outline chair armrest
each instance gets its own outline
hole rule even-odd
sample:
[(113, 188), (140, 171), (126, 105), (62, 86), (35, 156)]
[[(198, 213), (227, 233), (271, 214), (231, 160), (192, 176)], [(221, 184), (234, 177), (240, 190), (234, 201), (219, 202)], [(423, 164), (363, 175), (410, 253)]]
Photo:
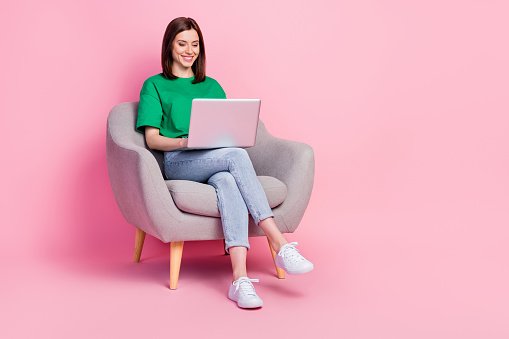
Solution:
[(131, 143), (123, 142), (123, 140), (115, 140), (108, 131), (107, 138), (107, 163), (111, 186), (118, 206), (125, 219), (138, 228), (165, 242), (171, 238), (171, 233), (180, 226), (182, 218), (182, 212), (178, 210), (168, 190), (157, 161), (149, 150)]
[(315, 165), (313, 148), (305, 143), (283, 139), (268, 135), (261, 144), (248, 150), (257, 175), (265, 175), (272, 176), (282, 181), (287, 187), (287, 196), (284, 202), (272, 211), (282, 215), (289, 232), (294, 232), (303, 216), (310, 199), (313, 186)]

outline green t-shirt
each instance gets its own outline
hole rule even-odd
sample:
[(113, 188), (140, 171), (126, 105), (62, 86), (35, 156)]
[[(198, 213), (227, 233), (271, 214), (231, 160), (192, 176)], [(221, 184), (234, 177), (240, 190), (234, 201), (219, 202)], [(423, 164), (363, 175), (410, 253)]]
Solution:
[(207, 76), (204, 82), (193, 84), (194, 76), (190, 78), (179, 78), (172, 80), (167, 78), (161, 73), (148, 78), (141, 89), (136, 128), (137, 131), (144, 134), (144, 126), (151, 126), (159, 128), (161, 135), (171, 138), (188, 137), (190, 120), (192, 99), (196, 98), (210, 98), (225, 99), (226, 97), (224, 90), (216, 80)]

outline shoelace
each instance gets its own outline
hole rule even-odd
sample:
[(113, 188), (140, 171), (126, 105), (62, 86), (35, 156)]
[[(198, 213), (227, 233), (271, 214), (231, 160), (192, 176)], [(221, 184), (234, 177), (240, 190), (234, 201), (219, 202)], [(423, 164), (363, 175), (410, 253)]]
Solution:
[(254, 288), (252, 282), (259, 282), (259, 279), (247, 279), (249, 278), (242, 279), (242, 278), (232, 283), (236, 286), (235, 292), (236, 294), (239, 289), (239, 288), (243, 291), (248, 295), (256, 295), (256, 291), (255, 293)]
[(294, 246), (298, 245), (298, 242), (291, 242), (286, 246), (280, 254), (280, 255), (283, 259), (287, 259), (290, 262), (294, 263), (298, 261), (302, 261), (305, 259), (300, 255), (300, 251)]

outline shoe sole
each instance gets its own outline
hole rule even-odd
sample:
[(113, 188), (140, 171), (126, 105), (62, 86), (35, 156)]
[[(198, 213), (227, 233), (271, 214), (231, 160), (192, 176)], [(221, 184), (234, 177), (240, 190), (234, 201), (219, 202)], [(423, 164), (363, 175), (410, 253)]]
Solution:
[(276, 259), (276, 265), (277, 267), (282, 269), (287, 273), (291, 275), (297, 275), (306, 273), (311, 271), (314, 269), (314, 265), (312, 264), (299, 270), (290, 271), (283, 267), (277, 258)]
[(291, 275), (297, 275), (307, 273), (313, 270), (314, 268), (314, 266), (309, 266), (309, 267), (301, 269), (302, 270), (290, 271), (284, 271)]
[(236, 302), (238, 307), (241, 308), (250, 308), (248, 309), (255, 308), (259, 308), (263, 306), (263, 300), (260, 305), (257, 304), (251, 305), (240, 303), (231, 296), (228, 293), (228, 298), (233, 301)]

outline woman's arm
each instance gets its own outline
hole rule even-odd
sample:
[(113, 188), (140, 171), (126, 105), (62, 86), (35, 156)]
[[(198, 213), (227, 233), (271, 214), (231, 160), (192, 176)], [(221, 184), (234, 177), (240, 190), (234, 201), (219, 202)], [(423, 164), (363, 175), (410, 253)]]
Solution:
[(178, 148), (186, 147), (189, 140), (181, 138), (171, 138), (165, 137), (159, 134), (159, 129), (155, 127), (149, 126), (145, 126), (145, 134), (146, 142), (149, 148), (155, 150), (166, 151), (170, 151), (174, 150)]

